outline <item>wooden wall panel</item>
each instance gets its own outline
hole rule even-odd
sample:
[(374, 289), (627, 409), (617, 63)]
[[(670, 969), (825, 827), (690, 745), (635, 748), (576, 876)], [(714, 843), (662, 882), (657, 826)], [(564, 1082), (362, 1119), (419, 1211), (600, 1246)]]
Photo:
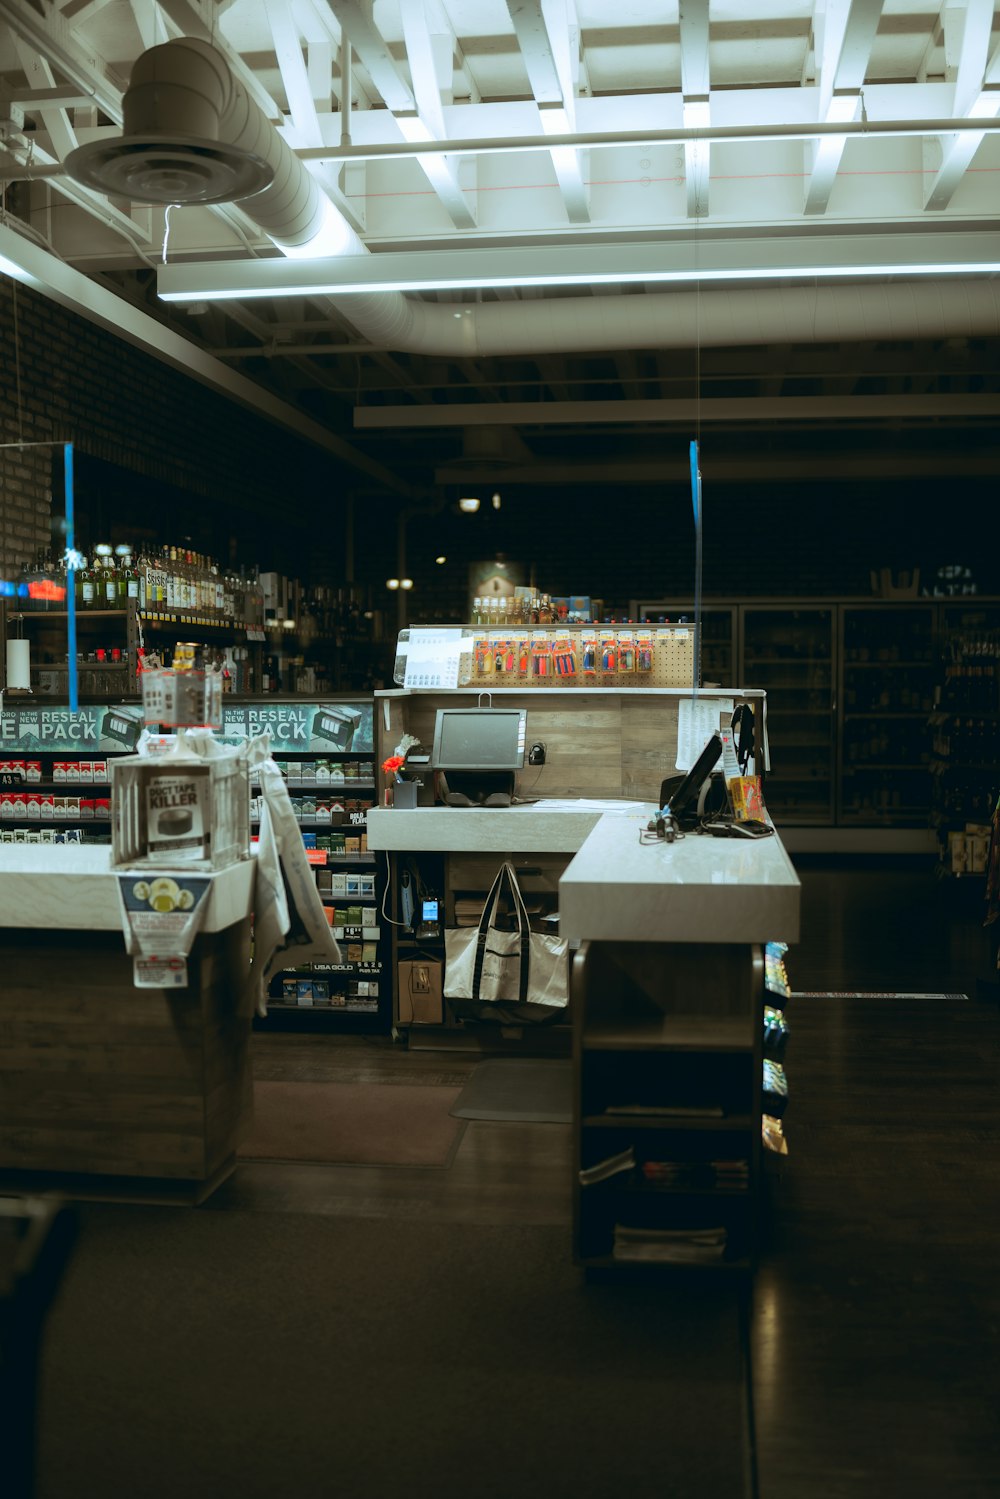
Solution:
[[(648, 801), (657, 801), (662, 781), (675, 772), (679, 698), (655, 693), (598, 694), (579, 689), (547, 692), (535, 691), (507, 692), (495, 699), (496, 706), (527, 707), (526, 747), (538, 739), (546, 744), (546, 765), (536, 768), (526, 764), (518, 777), (518, 795), (533, 799), (544, 797), (623, 797)], [(432, 744), (437, 707), (475, 706), (476, 692), (461, 695), (428, 693), (392, 700), (393, 729), (380, 740), (379, 760), (390, 754), (404, 731), (416, 734), (429, 752)], [(421, 804), (432, 802), (431, 774), (427, 772)], [(381, 731), (381, 709), (376, 708), (376, 728)]]

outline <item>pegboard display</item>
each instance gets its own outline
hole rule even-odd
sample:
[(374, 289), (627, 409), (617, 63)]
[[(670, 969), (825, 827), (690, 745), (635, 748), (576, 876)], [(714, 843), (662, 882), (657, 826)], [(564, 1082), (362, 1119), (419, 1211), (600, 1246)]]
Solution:
[[(692, 686), (696, 655), (696, 631), (694, 625), (567, 625), (493, 628), (463, 627), (437, 633), (451, 664), (451, 686), (483, 688), (671, 688)], [(427, 672), (426, 648), (433, 632), (414, 629), (400, 632), (393, 680), (400, 685), (446, 687), (444, 656), (441, 673)], [(420, 647), (423, 671), (420, 681), (406, 671)]]

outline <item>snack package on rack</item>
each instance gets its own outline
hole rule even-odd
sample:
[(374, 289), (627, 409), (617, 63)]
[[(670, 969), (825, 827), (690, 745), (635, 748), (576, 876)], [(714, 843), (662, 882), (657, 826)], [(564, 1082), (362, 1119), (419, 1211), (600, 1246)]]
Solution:
[(623, 631), (618, 633), (618, 669), (620, 673), (633, 674), (636, 669), (636, 651), (634, 637), (632, 631)]
[(494, 667), (497, 673), (510, 677), (515, 676), (517, 663), (515, 642), (505, 638), (493, 640)]
[(636, 671), (641, 672), (651, 672), (653, 667), (653, 635), (644, 633), (637, 636), (636, 645)]
[(618, 642), (616, 633), (612, 631), (602, 633), (600, 641), (601, 663), (601, 670), (606, 673), (615, 673), (618, 669)]
[(590, 677), (597, 676), (597, 657), (598, 639), (595, 632), (585, 631), (581, 635), (580, 646), (582, 657), (582, 675)]
[(530, 641), (526, 638), (521, 638), (516, 643), (517, 675), (520, 679), (527, 679), (529, 674), (530, 658)]

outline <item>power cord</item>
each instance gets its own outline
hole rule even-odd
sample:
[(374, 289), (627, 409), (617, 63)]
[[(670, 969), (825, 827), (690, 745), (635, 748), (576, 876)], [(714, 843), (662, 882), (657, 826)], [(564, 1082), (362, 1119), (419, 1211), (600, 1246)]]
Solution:
[(380, 913), (386, 923), (400, 927), (406, 928), (408, 923), (391, 918), (386, 911), (386, 900), (389, 894), (391, 886), (390, 875), (390, 861), (389, 852), (385, 851), (386, 871)]
[(672, 843), (683, 840), (686, 834), (680, 830), (675, 818), (668, 812), (661, 812), (655, 817), (650, 819), (645, 829), (640, 829), (639, 836), (639, 844)]

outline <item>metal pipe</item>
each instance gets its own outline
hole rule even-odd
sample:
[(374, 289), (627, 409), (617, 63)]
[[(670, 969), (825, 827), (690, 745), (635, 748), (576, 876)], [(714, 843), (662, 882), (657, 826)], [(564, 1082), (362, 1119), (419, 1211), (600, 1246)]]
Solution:
[(548, 151), (561, 147), (600, 149), (624, 147), (820, 139), (826, 137), (921, 137), (970, 131), (986, 133), (1000, 131), (1000, 118), (960, 119), (823, 122), (765, 126), (749, 125), (615, 132), (583, 132), (561, 135), (527, 135), (489, 139), (448, 139), (413, 142), (401, 141), (362, 145), (306, 147), (294, 153), (303, 161), (353, 161), (399, 159), (437, 154), (458, 155), (485, 155)]

